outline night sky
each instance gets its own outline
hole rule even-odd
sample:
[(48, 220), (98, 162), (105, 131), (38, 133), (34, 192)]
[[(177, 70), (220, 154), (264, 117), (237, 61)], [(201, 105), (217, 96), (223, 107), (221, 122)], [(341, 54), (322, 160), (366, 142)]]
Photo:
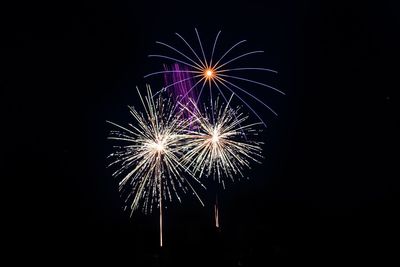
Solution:
[[(2, 122), (1, 176), (3, 233), (11, 235), (2, 241), (7, 248), (18, 252), (14, 260), (45, 261), (53, 264), (86, 262), (93, 264), (111, 260), (112, 266), (209, 266), (275, 266), (289, 262), (294, 264), (315, 263), (321, 266), (334, 262), (340, 264), (390, 260), (398, 251), (399, 176), (393, 170), (398, 158), (395, 141), (398, 118), (396, 113), (400, 52), (398, 7), (379, 1), (363, 1), (359, 3), (311, 1), (141, 1), (90, 1), (21, 2), (2, 8), (3, 30), (1, 112), (5, 117)], [(217, 32), (222, 29), (221, 46), (226, 47), (242, 39), (248, 39), (247, 49), (263, 49), (266, 53), (248, 59), (248, 65), (277, 69), (280, 74), (263, 79), (287, 93), (285, 97), (259, 87), (257, 94), (280, 114), (277, 118), (258, 106), (269, 126), (263, 134), (265, 160), (246, 174), (251, 178), (229, 186), (221, 195), (221, 230), (217, 231), (213, 224), (211, 194), (202, 192), (207, 204), (203, 209), (192, 197), (181, 203), (171, 203), (165, 213), (165, 246), (161, 251), (158, 246), (158, 213), (146, 216), (137, 211), (132, 218), (122, 210), (123, 202), (118, 193), (118, 180), (112, 178), (106, 157), (112, 150), (112, 143), (105, 139), (111, 129), (106, 120), (123, 123), (129, 120), (127, 105), (139, 105), (135, 87), (153, 81), (155, 87), (162, 85), (155, 80), (144, 80), (143, 76), (162, 67), (160, 62), (146, 56), (163, 50), (154, 41), (178, 44), (174, 31), (195, 43), (194, 27), (206, 42), (211, 43)]]

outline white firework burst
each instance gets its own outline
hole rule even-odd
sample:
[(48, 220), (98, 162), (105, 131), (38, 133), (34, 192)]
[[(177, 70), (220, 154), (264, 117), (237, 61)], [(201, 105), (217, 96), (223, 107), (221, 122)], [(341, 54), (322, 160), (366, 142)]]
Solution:
[(174, 195), (180, 202), (180, 193), (192, 192), (204, 206), (198, 194), (187, 177), (189, 177), (199, 185), (205, 187), (181, 164), (180, 159), (184, 153), (187, 136), (185, 132), (191, 122), (182, 116), (182, 111), (176, 111), (176, 105), (171, 102), (169, 98), (164, 98), (159, 95), (156, 99), (152, 96), (151, 88), (147, 86), (147, 95), (143, 99), (139, 91), (138, 92), (144, 108), (144, 113), (130, 107), (130, 112), (136, 124), (129, 123), (127, 127), (122, 126), (112, 122), (108, 122), (117, 127), (119, 131), (112, 131), (109, 138), (126, 144), (115, 147), (116, 151), (109, 156), (115, 160), (108, 166), (117, 165), (121, 166), (112, 174), (116, 177), (122, 177), (119, 186), (120, 192), (127, 191), (126, 203), (130, 202), (131, 213), (142, 205), (144, 212), (152, 212), (153, 205), (158, 205), (160, 214), (160, 246), (163, 246), (162, 235), (162, 219), (163, 199), (172, 200)]
[(249, 117), (240, 112), (240, 108), (232, 109), (229, 105), (233, 95), (232, 94), (228, 102), (218, 108), (218, 98), (213, 106), (214, 108), (202, 113), (196, 105), (192, 105), (195, 109), (190, 111), (196, 119), (196, 128), (192, 130), (187, 130), (188, 139), (187, 144), (188, 153), (183, 154), (182, 163), (196, 175), (200, 177), (205, 176), (209, 177), (211, 176), (225, 187), (225, 179), (227, 178), (233, 181), (239, 177), (244, 177), (243, 170), (250, 167), (251, 161), (260, 163), (262, 149), (261, 146), (262, 142), (251, 140), (260, 131), (254, 128), (262, 123), (244, 124)]
[(160, 202), (162, 198), (172, 200), (174, 194), (179, 201), (180, 199), (179, 193), (190, 191), (194, 193), (198, 198), (201, 201), (193, 187), (186, 177), (188, 176), (199, 182), (190, 172), (185, 171), (179, 160), (184, 150), (186, 137), (184, 132), (191, 122), (183, 117), (181, 112), (176, 112), (176, 106), (169, 99), (158, 96), (155, 100), (152, 96), (150, 87), (148, 85), (147, 90), (148, 95), (143, 99), (139, 91), (139, 93), (145, 112), (139, 112), (133, 107), (129, 107), (132, 116), (136, 124), (129, 123), (127, 127), (122, 126), (112, 122), (108, 122), (117, 127), (119, 131), (112, 131), (108, 138), (114, 140), (125, 142), (123, 146), (115, 146), (116, 150), (109, 156), (115, 160), (109, 166), (116, 165), (120, 166), (113, 174), (113, 176), (123, 176), (118, 186), (122, 192), (125, 188), (128, 192), (128, 199), (132, 200), (131, 207), (132, 211), (138, 208), (141, 204), (145, 212), (152, 210), (152, 205)]

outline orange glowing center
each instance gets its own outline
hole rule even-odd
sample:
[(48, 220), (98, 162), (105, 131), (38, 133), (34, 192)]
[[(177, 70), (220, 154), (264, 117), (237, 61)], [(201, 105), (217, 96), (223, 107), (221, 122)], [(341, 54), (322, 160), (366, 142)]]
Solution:
[(215, 76), (215, 72), (211, 69), (206, 69), (205, 71), (205, 75), (207, 79), (210, 79), (214, 77)]

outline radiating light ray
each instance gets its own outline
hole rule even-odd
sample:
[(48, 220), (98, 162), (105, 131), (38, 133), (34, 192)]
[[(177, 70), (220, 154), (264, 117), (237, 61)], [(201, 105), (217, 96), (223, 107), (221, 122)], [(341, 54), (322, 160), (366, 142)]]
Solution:
[(201, 75), (194, 75), (196, 76), (186, 78), (173, 83), (166, 86), (161, 89), (154, 94), (153, 97), (158, 95), (160, 92), (165, 91), (169, 88), (177, 84), (182, 83), (189, 80), (195, 78), (203, 76)]
[(178, 62), (191, 67), (196, 69), (200, 71), (202, 71), (202, 69), (198, 67), (184, 61), (171, 57), (163, 55), (155, 54), (150, 54), (152, 55), (148, 55), (148, 57), (163, 58)]
[(149, 78), (147, 77), (153, 76), (158, 74), (173, 73), (194, 73), (199, 74), (202, 72), (198, 71), (181, 70), (177, 71), (178, 70), (164, 70), (166, 71), (161, 71), (150, 73), (144, 76), (144, 78)]
[(182, 157), (182, 164), (194, 174), (200, 177), (204, 175), (211, 176), (224, 186), (223, 179), (228, 178), (233, 181), (237, 175), (244, 177), (242, 170), (250, 167), (250, 161), (258, 162), (262, 157), (261, 143), (251, 139), (257, 132), (253, 127), (262, 123), (244, 124), (248, 117), (243, 115), (240, 111), (240, 108), (232, 109), (229, 105), (233, 95), (232, 95), (226, 104), (219, 107), (218, 100), (208, 112), (201, 112), (197, 106), (191, 111), (196, 118), (198, 126), (197, 130), (187, 130), (188, 140), (187, 146), (189, 151)]
[[(246, 102), (249, 98), (254, 99), (264, 107), (268, 108), (274, 115), (278, 114), (255, 94), (248, 92), (245, 84), (261, 86), (272, 90), (284, 95), (285, 93), (269, 84), (246, 78), (242, 75), (236, 76), (237, 72), (256, 71), (262, 71), (266, 72), (277, 73), (277, 71), (268, 68), (256, 67), (234, 67), (235, 62), (255, 54), (265, 52), (261, 50), (252, 51), (234, 55), (235, 48), (246, 42), (246, 40), (241, 40), (222, 53), (222, 57), (217, 55), (217, 46), (221, 32), (219, 30), (213, 42), (212, 48), (208, 53), (204, 48), (200, 35), (195, 27), (195, 34), (200, 52), (198, 52), (190, 45), (188, 41), (179, 34), (175, 33), (184, 43), (190, 49), (186, 52), (181, 51), (177, 47), (173, 47), (165, 43), (157, 42), (157, 43), (166, 47), (175, 52), (178, 58), (165, 55), (150, 55), (150, 57), (159, 57), (175, 63), (180, 63), (186, 66), (193, 75), (194, 81), (200, 81), (194, 86), (193, 90), (201, 89), (196, 101), (196, 104), (204, 93), (209, 96), (211, 107), (213, 104), (214, 94), (217, 92), (221, 93), (224, 92), (233, 93), (235, 97), (245, 104), (257, 117), (264, 125), (266, 125), (258, 111), (258, 107), (253, 107)], [(177, 83), (168, 84), (161, 90), (156, 93), (157, 94), (170, 88)], [(162, 72), (154, 72), (144, 76), (147, 78), (155, 75), (166, 74)], [(203, 90), (206, 85), (209, 90)], [(189, 54), (189, 50), (194, 54)], [(233, 54), (230, 58), (227, 56)]]
[[(141, 205), (145, 212), (152, 211), (152, 206), (157, 202), (160, 209), (160, 247), (163, 243), (162, 236), (162, 199), (168, 196), (170, 201), (172, 201), (171, 190), (180, 202), (178, 191), (186, 192), (191, 191), (199, 200), (203, 204), (199, 196), (192, 186), (191, 182), (182, 175), (185, 170), (181, 164), (179, 159), (182, 152), (183, 154), (185, 135), (181, 132), (187, 127), (189, 122), (181, 118), (180, 114), (172, 114), (173, 105), (168, 101), (160, 97), (154, 102), (150, 88), (148, 88), (148, 96), (143, 100), (142, 96), (138, 93), (141, 100), (145, 111), (145, 115), (132, 107), (130, 108), (130, 112), (139, 126), (137, 127), (130, 124), (132, 130), (112, 122), (108, 122), (123, 131), (112, 131), (109, 139), (127, 142), (126, 146), (116, 146), (116, 151), (109, 156), (115, 160), (108, 166), (119, 164), (122, 166), (112, 174), (118, 176), (124, 175), (119, 184), (120, 192), (127, 187), (130, 187), (127, 201), (133, 198), (131, 205), (132, 212)], [(191, 173), (186, 171), (197, 182), (202, 185)]]
[[(227, 104), (228, 107), (231, 108), (230, 103), (230, 101), (228, 100), (223, 92), (216, 81), (214, 79), (213, 81), (214, 83), (220, 93)], [(244, 132), (242, 130), (242, 134), (243, 134), (245, 139), (247, 140), (247, 138)], [(260, 119), (263, 124), (264, 124), (263, 120)], [(235, 118), (238, 119), (236, 116), (236, 115), (235, 113)], [(234, 93), (233, 94), (234, 96)]]
[(191, 61), (194, 64), (200, 68), (202, 68), (202, 66), (201, 66), (196, 62), (188, 56), (185, 54), (181, 52), (175, 48), (167, 44), (162, 42), (156, 41), (157, 44), (163, 45), (169, 48), (183, 56), (187, 59)]
[(236, 93), (222, 81), (219, 82), (234, 95), (240, 99), (253, 113), (261, 122), (264, 126), (265, 127), (267, 128), (267, 125), (257, 112), (245, 101)]
[[(181, 100), (186, 98), (194, 89), (200, 82), (204, 80), (202, 88), (204, 88), (204, 86), (206, 82), (206, 80), (202, 78), (203, 79), (198, 80), (194, 85), (189, 88), (189, 89), (186, 93), (179, 97), (180, 100), (181, 98)], [(178, 106), (177, 105), (174, 107), (174, 111), (176, 110)], [(189, 103), (185, 103), (188, 104), (192, 104), (192, 103), (190, 100)]]
[(223, 78), (219, 77), (217, 79), (223, 84), (224, 84), (223, 82), (227, 83), (243, 92), (244, 93), (248, 95), (254, 99), (258, 102), (260, 103), (270, 110), (274, 115), (278, 116), (278, 114), (270, 107), (258, 98), (252, 94), (248, 92), (240, 87), (236, 85), (231, 82), (230, 82)]
[(212, 52), (211, 54), (209, 66), (212, 66), (212, 62), (215, 50), (215, 49), (217, 42), (219, 36), (221, 32), (221, 29), (217, 34), (217, 35), (214, 42)]
[[(183, 101), (184, 104), (188, 104), (188, 98), (195, 98), (197, 94), (195, 90), (193, 90), (197, 84), (193, 84), (193, 79), (190, 79), (185, 82), (177, 84), (171, 91), (174, 98), (180, 101)], [(183, 65), (176, 63), (168, 67), (168, 65), (164, 65), (165, 71), (170, 69), (177, 72), (168, 73), (164, 73), (164, 84), (169, 84), (186, 78), (191, 77), (191, 72), (186, 72), (188, 67)], [(189, 115), (186, 112), (185, 115)]]
[(120, 177), (119, 188), (121, 196), (126, 195), (125, 202), (130, 205), (131, 213), (141, 207), (145, 213), (152, 212), (153, 206), (158, 205), (160, 212), (160, 246), (163, 246), (162, 231), (162, 214), (163, 202), (167, 200), (171, 201), (175, 198), (181, 201), (180, 194), (190, 192), (203, 204), (191, 181), (195, 182), (199, 186), (205, 187), (182, 163), (180, 159), (185, 152), (187, 136), (186, 132), (192, 121), (183, 117), (181, 112), (174, 112), (176, 104), (174, 104), (168, 99), (160, 96), (156, 99), (152, 96), (151, 88), (147, 86), (147, 95), (143, 98), (138, 90), (139, 96), (142, 103), (144, 112), (137, 111), (134, 107), (130, 107), (130, 112), (136, 125), (130, 124), (126, 127), (107, 121), (119, 130), (112, 130), (108, 139), (124, 143), (114, 147), (115, 151), (108, 156), (113, 160), (108, 166), (120, 166), (113, 174), (114, 177)]
[(238, 42), (225, 52), (221, 57), (215, 64), (216, 65), (218, 65), (223, 58), (231, 51), (236, 47), (241, 44), (245, 42), (247, 42), (247, 40), (242, 40)]
[[(203, 78), (199, 80), (184, 94), (184, 95), (180, 97), (181, 99), (187, 97), (192, 91), (200, 82), (204, 80), (205, 83), (205, 80)], [(176, 105), (175, 108), (177, 107)]]
[(243, 54), (232, 59), (222, 64), (217, 66), (216, 68), (215, 66), (215, 70), (217, 70), (221, 68), (226, 65), (230, 64), (230, 63), (235, 61), (246, 56), (259, 53), (264, 53), (264, 51), (260, 50), (256, 51), (253, 51)]
[(203, 56), (204, 62), (206, 66), (206, 68), (210, 67), (207, 65), (207, 61), (203, 47), (199, 34), (197, 29), (195, 27), (195, 30), (197, 37), (201, 50)]
[(204, 89), (205, 85), (207, 81), (205, 78), (204, 81), (200, 90), (200, 92), (198, 96), (196, 101), (196, 105), (197, 105), (199, 100), (200, 100), (200, 97)]
[[(218, 97), (214, 103), (209, 104), (211, 108), (204, 107), (205, 112), (201, 112), (197, 105), (193, 103), (189, 112), (193, 115), (197, 128), (187, 130), (188, 139), (187, 144), (188, 151), (183, 156), (181, 160), (183, 165), (192, 172), (199, 177), (211, 177), (225, 189), (226, 179), (233, 181), (236, 179), (244, 176), (243, 170), (249, 168), (251, 162), (258, 162), (262, 156), (261, 142), (255, 141), (252, 137), (259, 132), (252, 128), (262, 123), (245, 124), (248, 117), (243, 115), (240, 111), (240, 108), (233, 109), (230, 105), (234, 93), (229, 100), (226, 100), (226, 104), (219, 107)], [(216, 190), (216, 201), (214, 207), (215, 227), (220, 228), (219, 218), (218, 195)], [(214, 79), (213, 81), (221, 92), (222, 91)], [(223, 98), (226, 99), (223, 93), (222, 94)], [(202, 88), (204, 88), (205, 81)]]
[(203, 87), (204, 87), (205, 82), (206, 82), (204, 78), (201, 79), (194, 84), (188, 91), (189, 92), (187, 92), (181, 97), (184, 98), (190, 94), (191, 91), (192, 93), (192, 91), (200, 82), (204, 80)]
[(176, 33), (175, 33), (178, 37), (182, 39), (184, 42), (194, 54), (201, 64), (202, 64), (203, 68), (206, 68), (206, 64), (205, 66), (204, 64), (200, 58), (195, 51), (190, 45), (180, 34)]
[(214, 79), (213, 81), (219, 92), (220, 93), (227, 104), (229, 107), (230, 105), (230, 101), (228, 100), (223, 92), (216, 81)]
[(267, 87), (280, 93), (284, 95), (285, 95), (285, 93), (278, 89), (269, 85), (252, 80), (236, 76), (229, 75), (223, 74), (218, 75), (220, 76), (227, 77), (239, 80), (245, 81), (256, 84)]
[(279, 72), (276, 71), (271, 69), (265, 68), (258, 68), (252, 67), (254, 68), (236, 68), (220, 70), (217, 72), (221, 73), (231, 71), (249, 70), (256, 70), (272, 72), (276, 74)]

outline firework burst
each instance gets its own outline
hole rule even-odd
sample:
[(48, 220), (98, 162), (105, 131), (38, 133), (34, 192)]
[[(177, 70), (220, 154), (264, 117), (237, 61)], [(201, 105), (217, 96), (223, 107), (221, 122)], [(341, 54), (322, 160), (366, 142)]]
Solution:
[(187, 130), (188, 139), (187, 144), (188, 152), (182, 156), (182, 163), (196, 175), (201, 176), (212, 176), (225, 188), (225, 177), (230, 178), (233, 182), (235, 177), (244, 177), (243, 168), (250, 168), (250, 161), (260, 162), (262, 149), (261, 142), (250, 140), (251, 136), (257, 135), (258, 131), (254, 127), (262, 123), (244, 124), (249, 117), (240, 112), (240, 108), (233, 109), (229, 106), (232, 96), (225, 105), (218, 105), (218, 97), (213, 106), (214, 110), (202, 113), (196, 105), (194, 111), (190, 111), (195, 116), (197, 124), (195, 130)]
[[(218, 107), (218, 97), (212, 109), (202, 114), (195, 104), (195, 111), (191, 111), (197, 122), (195, 130), (188, 130), (188, 139), (187, 144), (188, 152), (182, 156), (182, 163), (196, 175), (200, 177), (204, 176), (211, 177), (225, 188), (225, 179), (229, 179), (233, 181), (237, 178), (244, 177), (243, 170), (250, 167), (251, 161), (260, 163), (262, 149), (259, 142), (252, 140), (248, 140), (259, 132), (253, 127), (262, 123), (245, 124), (248, 117), (243, 115), (240, 111), (240, 108), (232, 109), (229, 105), (233, 95), (232, 95), (227, 103)], [(214, 208), (215, 216), (215, 222), (217, 229), (219, 226), (218, 203), (218, 194), (217, 194)]]
[(130, 204), (132, 212), (141, 206), (145, 213), (152, 212), (153, 205), (158, 205), (160, 212), (160, 243), (162, 247), (162, 206), (163, 200), (171, 201), (174, 197), (181, 201), (180, 193), (192, 192), (203, 205), (199, 196), (190, 182), (186, 177), (192, 178), (196, 183), (201, 184), (190, 172), (185, 169), (180, 160), (185, 148), (185, 141), (187, 137), (184, 132), (190, 124), (190, 120), (184, 119), (181, 112), (176, 112), (176, 105), (172, 104), (169, 98), (153, 97), (150, 87), (147, 86), (147, 96), (143, 98), (138, 90), (144, 109), (144, 113), (138, 111), (133, 107), (129, 107), (136, 125), (130, 124), (125, 127), (109, 122), (120, 130), (111, 132), (109, 139), (125, 142), (124, 146), (115, 146), (116, 151), (109, 156), (114, 159), (110, 166), (115, 165), (121, 166), (112, 174), (116, 177), (122, 177), (119, 183), (120, 194), (126, 196), (126, 202)]
[(198, 86), (200, 89), (196, 103), (198, 102), (207, 84), (212, 104), (213, 92), (219, 92), (227, 103), (226, 93), (234, 95), (255, 114), (265, 127), (266, 125), (262, 118), (250, 104), (246, 101), (246, 97), (256, 101), (271, 111), (274, 115), (278, 115), (272, 108), (256, 96), (238, 84), (243, 83), (269, 88), (284, 95), (282, 91), (270, 85), (241, 76), (240, 73), (247, 71), (262, 71), (266, 72), (277, 73), (277, 71), (271, 69), (258, 67), (230, 67), (234, 63), (245, 57), (256, 54), (263, 53), (262, 50), (251, 51), (229, 58), (229, 54), (237, 47), (246, 42), (246, 40), (241, 40), (232, 46), (220, 56), (216, 58), (216, 50), (217, 44), (221, 31), (218, 32), (214, 41), (211, 52), (207, 55), (197, 29), (195, 31), (200, 51), (196, 51), (180, 34), (175, 33), (190, 51), (188, 54), (166, 43), (157, 41), (156, 43), (165, 47), (174, 53), (172, 56), (160, 54), (155, 54), (149, 55), (149, 57), (160, 58), (184, 65), (188, 70), (167, 70), (154, 72), (143, 76), (146, 78), (151, 76), (169, 73), (187, 73), (192, 75), (192, 77), (180, 79), (164, 86), (157, 94), (178, 84), (183, 83), (190, 79), (196, 80), (187, 93), (188, 94)]

